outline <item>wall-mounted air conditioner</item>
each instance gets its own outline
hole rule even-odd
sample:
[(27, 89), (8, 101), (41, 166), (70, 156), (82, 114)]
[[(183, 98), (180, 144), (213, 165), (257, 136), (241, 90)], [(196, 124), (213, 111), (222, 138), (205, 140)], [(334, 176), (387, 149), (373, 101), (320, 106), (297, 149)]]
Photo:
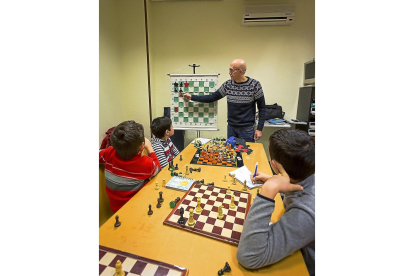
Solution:
[(294, 4), (288, 4), (284, 5), (245, 5), (242, 23), (243, 26), (255, 26), (278, 25), (290, 25), (293, 23), (295, 15), (295, 8)]

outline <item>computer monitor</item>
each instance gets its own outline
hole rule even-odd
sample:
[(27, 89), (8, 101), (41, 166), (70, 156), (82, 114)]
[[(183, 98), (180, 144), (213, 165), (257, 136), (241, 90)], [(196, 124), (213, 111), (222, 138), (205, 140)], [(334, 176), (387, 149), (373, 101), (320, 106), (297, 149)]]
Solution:
[(315, 60), (314, 60), (304, 63), (304, 85), (315, 85)]

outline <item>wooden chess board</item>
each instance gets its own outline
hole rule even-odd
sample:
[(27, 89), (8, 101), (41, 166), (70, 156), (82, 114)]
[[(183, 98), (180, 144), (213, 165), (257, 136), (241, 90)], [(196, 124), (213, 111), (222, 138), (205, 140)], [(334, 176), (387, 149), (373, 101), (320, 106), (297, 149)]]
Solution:
[[(162, 223), (175, 227), (222, 241), (232, 244), (238, 245), (246, 217), (250, 208), (251, 200), (251, 194), (246, 192), (231, 190), (231, 194), (227, 194), (227, 189), (208, 185), (200, 184), (199, 182), (195, 182), (189, 191), (183, 197), (177, 205)], [(189, 227), (187, 223), (189, 216), (189, 209), (194, 208), (194, 218), (196, 222), (194, 226)], [(180, 207), (184, 207), (184, 214), (185, 224), (179, 224), (180, 212)], [(201, 206), (203, 210), (201, 213), (196, 213), (197, 201), (198, 196), (201, 198)], [(218, 211), (218, 206), (223, 206), (224, 219), (217, 219)], [(234, 195), (234, 202), (237, 208), (233, 209), (229, 208), (231, 201), (231, 195)]]
[(152, 276), (156, 275), (171, 276), (183, 276), (188, 275), (188, 269), (174, 265), (169, 264), (149, 259), (125, 252), (102, 246), (99, 246), (99, 276), (113, 276), (115, 273), (115, 265), (118, 259), (122, 262), (122, 269), (125, 273), (125, 276)]

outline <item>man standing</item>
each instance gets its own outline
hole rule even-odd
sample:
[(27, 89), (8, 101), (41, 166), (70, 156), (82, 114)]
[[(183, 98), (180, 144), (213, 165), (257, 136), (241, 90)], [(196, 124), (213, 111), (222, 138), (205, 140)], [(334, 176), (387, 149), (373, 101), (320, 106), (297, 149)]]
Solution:
[[(227, 136), (230, 137), (232, 136), (243, 139), (247, 142), (253, 142), (259, 140), (262, 135), (262, 131), (264, 124), (266, 111), (264, 94), (260, 82), (245, 75), (246, 69), (247, 69), (245, 60), (240, 59), (235, 59), (230, 63), (229, 74), (231, 78), (222, 84), (219, 89), (212, 94), (207, 96), (201, 96), (191, 95), (188, 93), (183, 93), (183, 97), (188, 100), (207, 103), (214, 102), (226, 96), (227, 96), (228, 117)], [(255, 132), (254, 128), (256, 107), (256, 103), (259, 111), (259, 119), (257, 129)]]

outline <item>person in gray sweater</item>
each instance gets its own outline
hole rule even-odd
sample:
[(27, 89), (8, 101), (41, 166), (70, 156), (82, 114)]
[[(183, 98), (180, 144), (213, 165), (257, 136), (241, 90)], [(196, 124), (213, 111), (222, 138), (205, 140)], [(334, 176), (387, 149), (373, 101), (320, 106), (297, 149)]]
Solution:
[[(257, 183), (264, 183), (260, 193), (255, 199), (247, 216), (241, 236), (237, 252), (237, 258), (240, 264), (246, 268), (255, 269), (278, 262), (296, 251), (300, 249), (310, 275), (315, 275), (315, 145), (314, 141), (306, 132), (295, 129), (283, 129), (272, 134), (269, 139), (269, 152), (271, 166), (277, 175), (271, 176), (260, 172), (251, 180)], [(279, 221), (271, 224), (270, 219), (275, 207), (274, 199), (278, 193), (285, 193), (283, 202), (285, 210)]]

